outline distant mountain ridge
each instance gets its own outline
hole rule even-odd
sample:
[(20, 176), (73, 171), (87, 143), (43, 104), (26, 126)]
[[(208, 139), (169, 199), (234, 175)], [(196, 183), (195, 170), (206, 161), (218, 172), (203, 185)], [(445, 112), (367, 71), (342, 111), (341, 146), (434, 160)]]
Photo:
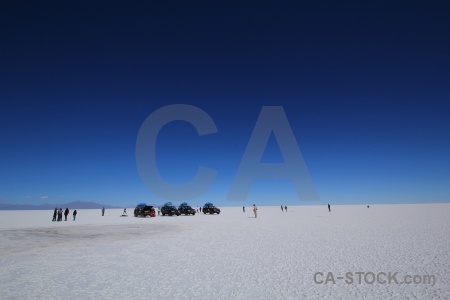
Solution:
[(14, 204), (0, 203), (0, 210), (52, 210), (55, 208), (60, 208), (81, 209), (97, 209), (105, 207), (106, 208), (122, 208), (116, 206), (100, 204), (99, 203), (91, 202), (74, 201), (69, 203), (63, 204), (51, 204), (47, 203), (39, 205), (27, 204)]

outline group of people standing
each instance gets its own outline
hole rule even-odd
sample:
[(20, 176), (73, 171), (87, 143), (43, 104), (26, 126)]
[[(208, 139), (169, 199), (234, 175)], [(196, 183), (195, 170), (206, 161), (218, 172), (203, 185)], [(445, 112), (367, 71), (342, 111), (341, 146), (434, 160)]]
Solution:
[[(65, 220), (63, 221), (67, 221), (67, 217), (69, 214), (69, 210), (67, 207), (63, 212), (62, 208), (55, 208), (54, 210), (52, 222), (57, 221), (57, 222), (62, 221), (62, 217), (64, 213)], [(73, 212), (73, 221), (77, 220), (76, 219), (77, 212), (75, 209)]]
[(283, 213), (283, 211), (287, 212), (288, 210), (287, 206), (282, 207), (284, 206), (282, 204), (281, 206), (281, 210)]

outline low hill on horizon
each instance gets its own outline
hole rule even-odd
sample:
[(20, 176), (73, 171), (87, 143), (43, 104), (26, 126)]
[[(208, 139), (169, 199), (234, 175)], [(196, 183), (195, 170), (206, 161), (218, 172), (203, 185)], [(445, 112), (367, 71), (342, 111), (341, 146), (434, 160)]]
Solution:
[(122, 208), (116, 206), (101, 204), (94, 202), (89, 202), (76, 201), (63, 204), (55, 204), (47, 203), (39, 205), (27, 204), (14, 204), (0, 203), (0, 210), (53, 210), (55, 207), (60, 208), (81, 209), (100, 209), (104, 207), (107, 208)]

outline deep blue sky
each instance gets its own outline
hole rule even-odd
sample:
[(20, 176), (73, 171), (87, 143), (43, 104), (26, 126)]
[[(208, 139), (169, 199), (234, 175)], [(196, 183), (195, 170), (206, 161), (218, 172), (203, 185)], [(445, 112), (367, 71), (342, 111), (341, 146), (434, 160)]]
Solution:
[[(294, 2), (228, 1), (189, 2), (185, 1), (103, 2), (51, 2), (12, 1), (1, 6), (0, 87), (0, 202), (33, 204), (90, 201), (115, 205), (127, 205), (144, 201), (161, 204), (165, 201), (146, 188), (138, 174), (135, 159), (136, 138), (140, 127), (149, 114), (166, 105), (181, 103), (198, 106), (212, 117), (218, 128), (217, 134), (199, 137), (187, 122), (173, 122), (162, 129), (158, 142), (157, 159), (162, 176), (174, 183), (187, 181), (195, 175), (199, 164), (218, 170), (216, 182), (203, 196), (187, 201), (196, 206), (210, 200), (219, 205), (250, 205), (255, 202), (261, 205), (300, 204), (289, 180), (256, 180), (246, 203), (230, 203), (225, 200), (262, 106), (268, 105), (283, 106), (321, 200), (319, 204), (449, 202), (450, 195), (450, 4), (446, 1), (298, 1)], [(276, 141), (271, 138), (263, 162), (282, 162)]]

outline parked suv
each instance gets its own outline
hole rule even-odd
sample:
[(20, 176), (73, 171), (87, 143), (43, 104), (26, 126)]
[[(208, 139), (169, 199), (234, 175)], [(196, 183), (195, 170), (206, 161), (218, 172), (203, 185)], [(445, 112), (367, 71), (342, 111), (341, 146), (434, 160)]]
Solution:
[(220, 209), (214, 206), (212, 203), (208, 202), (207, 204), (206, 202), (202, 209), (204, 214), (210, 213), (208, 214), (213, 214), (215, 213), (220, 214)]
[(191, 215), (195, 215), (196, 212), (195, 209), (194, 209), (185, 202), (183, 203), (181, 203), (178, 209), (178, 210), (180, 214)]
[(155, 208), (154, 210), (153, 206), (149, 206), (145, 203), (139, 203), (134, 210), (134, 216), (137, 217), (147, 217), (145, 216), (155, 217)]
[(161, 212), (162, 216), (168, 215), (170, 216), (175, 215), (179, 216), (180, 214), (180, 213), (176, 207), (170, 202), (166, 202), (161, 208)]

